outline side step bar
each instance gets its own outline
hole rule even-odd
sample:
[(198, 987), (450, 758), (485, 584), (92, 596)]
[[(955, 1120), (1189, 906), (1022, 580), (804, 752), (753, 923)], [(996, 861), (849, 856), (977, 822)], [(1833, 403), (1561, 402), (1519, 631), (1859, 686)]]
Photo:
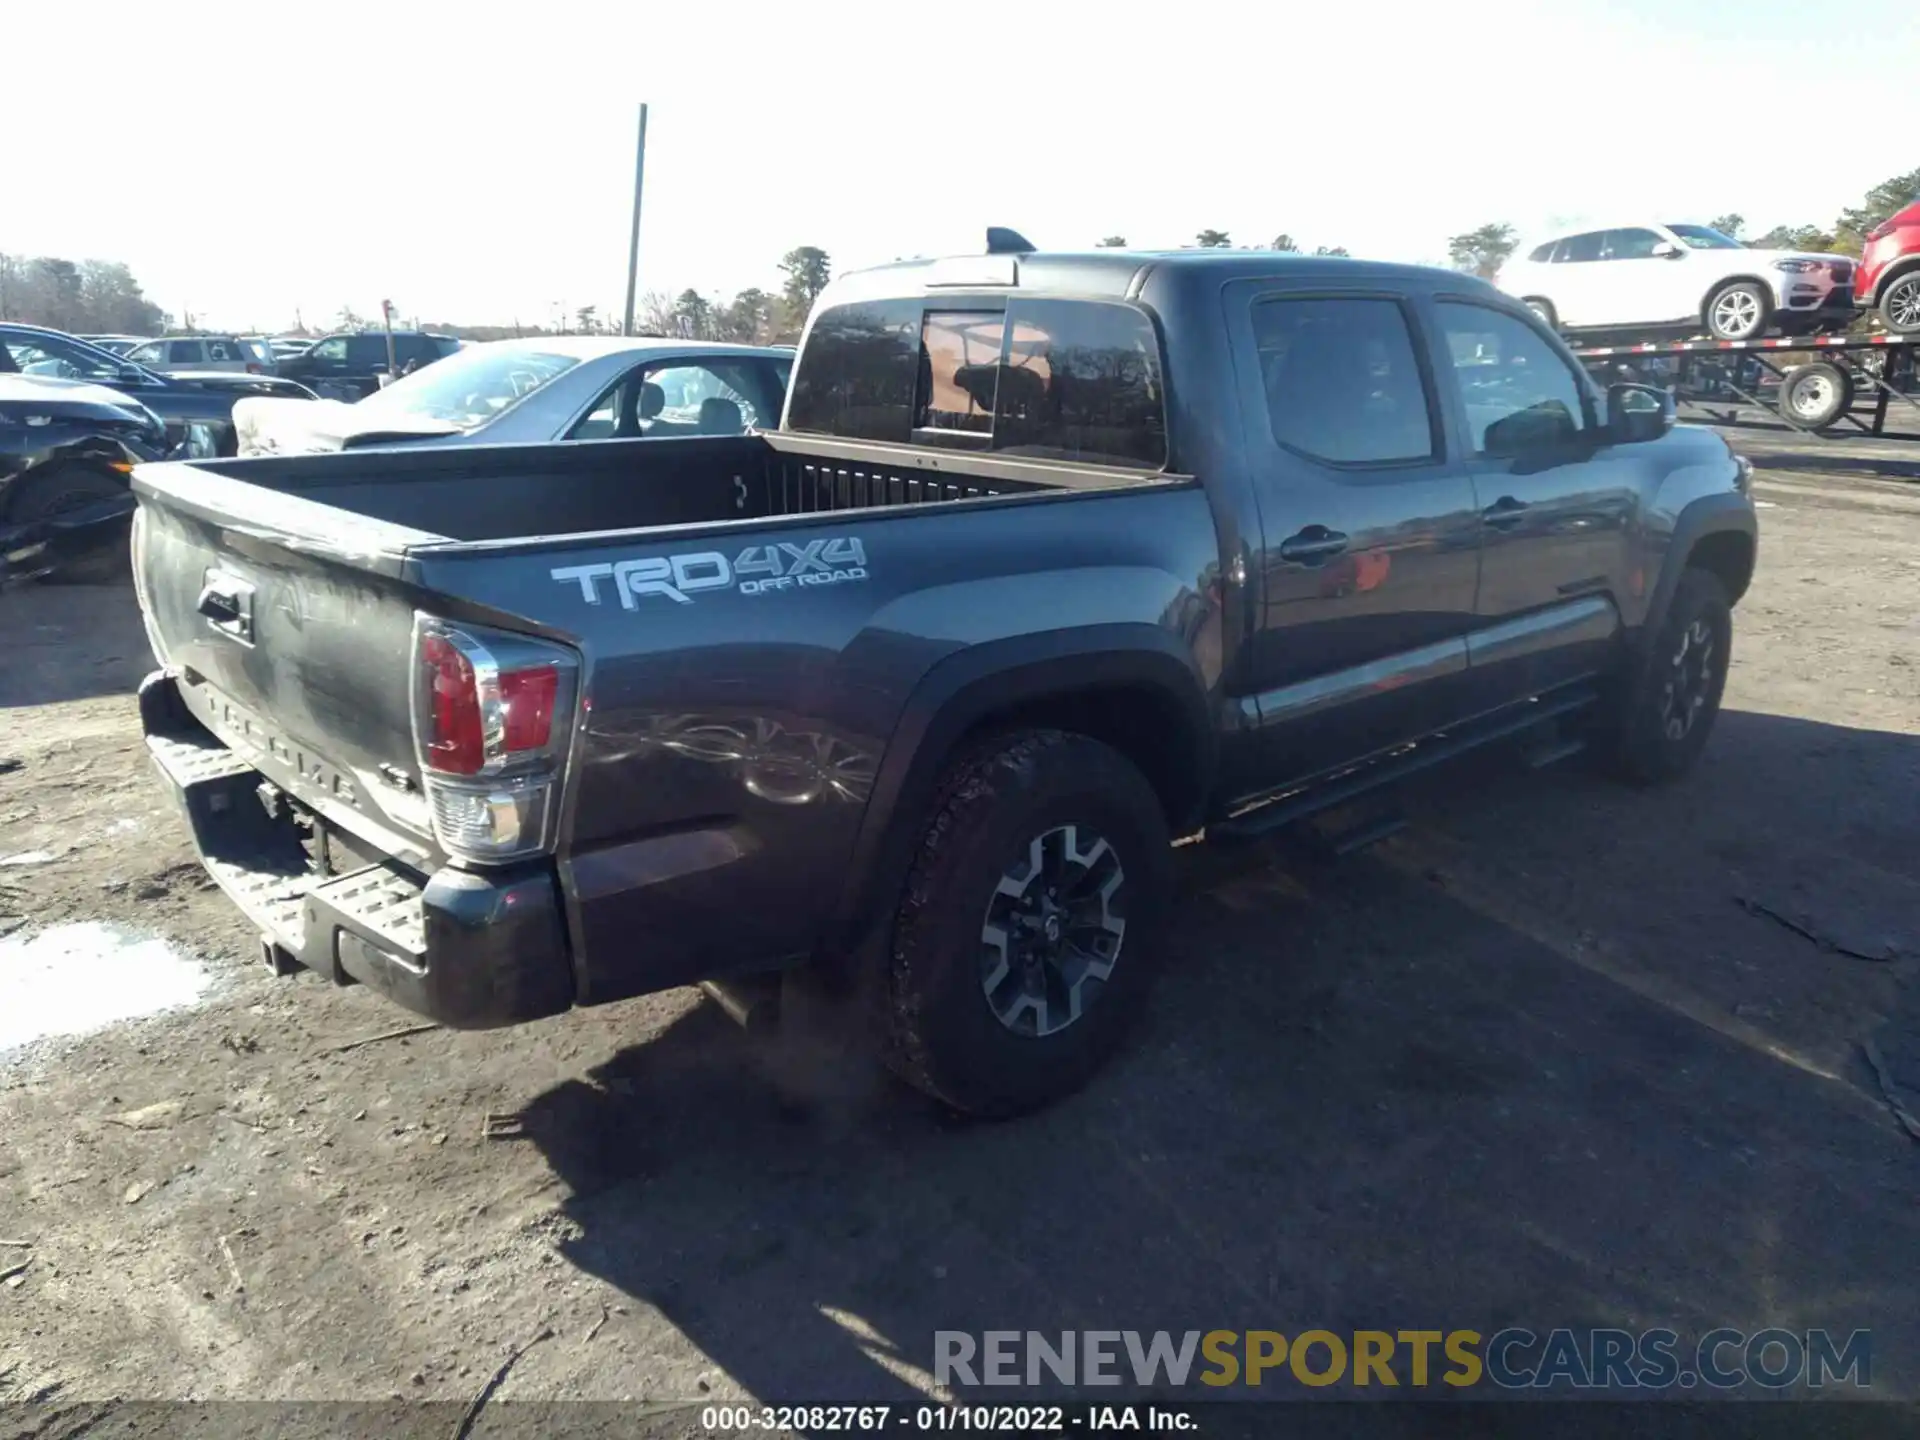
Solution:
[[(1286, 793), (1251, 810), (1207, 827), (1208, 837), (1245, 838), (1268, 833), (1349, 801), (1490, 743), (1528, 732), (1555, 719), (1592, 707), (1599, 699), (1598, 689), (1584, 685), (1560, 691), (1454, 729), (1316, 785)], [(1578, 745), (1568, 741), (1568, 746), (1548, 746), (1542, 764), (1574, 752)], [(1375, 835), (1360, 839), (1351, 849), (1385, 836)]]

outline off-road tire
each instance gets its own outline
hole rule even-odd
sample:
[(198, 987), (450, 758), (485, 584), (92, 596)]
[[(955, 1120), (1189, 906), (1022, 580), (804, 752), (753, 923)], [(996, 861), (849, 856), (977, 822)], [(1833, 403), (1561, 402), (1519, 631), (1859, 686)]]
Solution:
[[(963, 1114), (1001, 1119), (1037, 1109), (1080, 1088), (1113, 1051), (1144, 1001), (1172, 883), (1170, 834), (1158, 796), (1139, 770), (1120, 753), (1088, 737), (1048, 729), (1000, 736), (957, 760), (942, 778), (926, 830), (894, 918), (882, 1010), (883, 1054), (892, 1068), (910, 1083)], [(995, 1012), (984, 985), (991, 962), (983, 932), (1002, 880), (1035, 839), (1067, 826), (1106, 841), (1125, 876), (1114, 897), (1125, 923), (1109, 976), (1075, 1019), (1049, 1034), (1018, 1034)]]
[[(1693, 767), (1707, 742), (1723, 695), (1732, 642), (1731, 606), (1721, 580), (1707, 570), (1691, 566), (1681, 575), (1660, 628), (1618, 707), (1603, 728), (1603, 753), (1614, 775), (1633, 784), (1655, 784), (1677, 779)], [(1687, 655), (1698, 657), (1701, 636), (1711, 639), (1697, 706), (1682, 733), (1672, 734), (1676, 690), (1686, 673)]]

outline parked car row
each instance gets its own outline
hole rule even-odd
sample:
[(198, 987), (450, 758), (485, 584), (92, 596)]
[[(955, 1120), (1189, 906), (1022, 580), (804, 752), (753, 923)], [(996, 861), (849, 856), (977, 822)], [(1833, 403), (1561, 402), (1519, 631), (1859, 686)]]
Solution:
[(793, 350), (656, 339), (572, 336), (506, 340), (476, 345), (395, 382), (354, 404), (250, 396), (235, 405), (236, 450), (241, 456), (322, 452), (406, 442), (460, 444), (738, 434), (777, 424), (793, 357)]
[(1845, 256), (1749, 246), (1707, 225), (1639, 220), (1609, 228), (1591, 228), (1537, 240), (1504, 267), (1498, 283), (1551, 325), (1565, 331), (1627, 330), (1678, 327), (1730, 341), (1752, 340), (1772, 331), (1785, 335), (1830, 333), (1848, 328), (1866, 306), (1892, 334), (1920, 334), (1920, 204), (1919, 200), (1870, 232), (1860, 261)]

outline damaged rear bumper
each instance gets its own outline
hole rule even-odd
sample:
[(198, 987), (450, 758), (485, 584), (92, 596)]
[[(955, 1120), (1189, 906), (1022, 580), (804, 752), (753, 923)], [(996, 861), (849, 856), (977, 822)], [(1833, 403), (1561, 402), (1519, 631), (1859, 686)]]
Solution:
[(559, 1013), (573, 1005), (574, 985), (556, 879), (546, 862), (486, 874), (447, 867), (424, 876), (389, 859), (365, 859), (329, 842), (324, 822), (298, 812), (244, 756), (228, 748), (185, 709), (172, 677), (160, 671), (142, 683), (139, 702), (149, 755), (192, 832), (198, 853), (212, 878), (260, 930), (269, 960), (282, 968), (288, 960), (341, 984), (364, 983), (402, 1005), (453, 1029), (496, 1028)]

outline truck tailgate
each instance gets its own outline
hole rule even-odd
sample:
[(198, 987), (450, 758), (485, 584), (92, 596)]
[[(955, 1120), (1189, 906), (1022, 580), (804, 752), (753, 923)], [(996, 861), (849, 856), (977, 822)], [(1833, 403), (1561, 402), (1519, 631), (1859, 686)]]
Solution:
[(178, 676), (180, 695), (200, 722), (264, 774), (313, 809), (405, 863), (422, 866), (435, 853), (427, 805), (419, 788), (410, 709), (414, 595), (400, 577), (398, 550), (408, 540), (434, 537), (374, 523), (341, 535), (341, 511), (179, 467), (160, 467), (159, 482), (150, 473), (135, 480), (141, 506), (134, 525), (133, 564), (155, 656)]

